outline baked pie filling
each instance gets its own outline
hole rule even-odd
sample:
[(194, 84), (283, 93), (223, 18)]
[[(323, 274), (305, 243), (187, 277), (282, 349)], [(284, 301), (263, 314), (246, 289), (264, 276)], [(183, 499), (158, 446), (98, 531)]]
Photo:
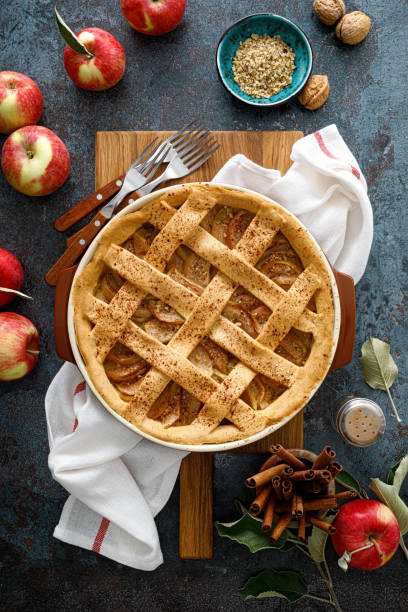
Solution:
[(331, 357), (334, 315), (329, 276), (316, 246), (300, 223), (281, 207), (255, 195), (205, 184), (189, 184), (167, 192), (139, 211), (114, 219), (102, 234), (94, 256), (77, 278), (73, 292), (74, 320), (78, 345), (95, 388), (112, 408), (138, 428), (156, 437), (174, 442), (192, 444), (225, 442), (246, 437), (293, 413), (303, 406), (313, 388), (326, 374)]

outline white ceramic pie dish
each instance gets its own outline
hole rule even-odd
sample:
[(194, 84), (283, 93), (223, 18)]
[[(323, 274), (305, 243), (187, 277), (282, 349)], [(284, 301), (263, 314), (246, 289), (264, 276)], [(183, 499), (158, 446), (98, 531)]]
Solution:
[[(310, 393), (306, 402), (289, 416), (246, 438), (219, 444), (206, 444), (196, 445), (182, 444), (165, 441), (150, 435), (141, 430), (122, 417), (108, 405), (95, 388), (89, 376), (77, 344), (74, 323), (74, 309), (72, 303), (72, 289), (68, 300), (67, 317), (68, 334), (72, 350), (76, 363), (88, 385), (99, 400), (110, 413), (127, 427), (155, 443), (180, 450), (196, 452), (215, 452), (228, 451), (257, 441), (278, 430), (298, 414), (310, 400), (322, 384), (329, 370), (336, 352), (339, 338), (341, 319), (341, 307), (338, 287), (332, 268), (325, 255), (318, 244), (308, 231), (308, 233), (315, 245), (328, 272), (330, 278), (334, 308), (334, 322), (332, 348), (330, 359), (324, 376)], [(175, 188), (171, 186), (154, 192), (139, 199), (122, 210), (116, 216), (123, 216), (140, 208), (159, 196)], [(91, 259), (98, 245), (99, 237), (108, 227), (108, 223), (90, 245), (80, 261), (72, 283), (72, 288), (78, 276)], [(248, 189), (227, 184), (219, 183), (218, 186), (251, 194), (260, 195)], [(285, 209), (286, 214), (292, 214)], [(267, 200), (271, 200), (263, 196)]]

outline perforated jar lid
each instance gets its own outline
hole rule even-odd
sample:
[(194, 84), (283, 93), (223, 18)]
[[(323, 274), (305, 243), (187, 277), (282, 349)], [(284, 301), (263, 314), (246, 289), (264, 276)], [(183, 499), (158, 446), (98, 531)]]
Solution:
[(384, 413), (378, 404), (366, 398), (348, 396), (344, 398), (337, 403), (333, 417), (333, 424), (345, 440), (354, 445), (364, 447), (375, 443), (381, 438), (385, 431), (386, 423)]

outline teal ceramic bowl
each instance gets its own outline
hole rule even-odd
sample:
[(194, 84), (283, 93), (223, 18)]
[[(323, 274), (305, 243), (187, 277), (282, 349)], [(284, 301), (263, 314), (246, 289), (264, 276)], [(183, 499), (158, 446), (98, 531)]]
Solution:
[[(250, 105), (261, 107), (275, 107), (286, 103), (301, 92), (312, 71), (313, 59), (313, 52), (309, 41), (306, 35), (296, 24), (285, 18), (277, 15), (260, 13), (248, 16), (240, 20), (229, 27), (220, 39), (217, 49), (217, 67), (220, 78), (224, 86), (233, 96)], [(260, 35), (267, 34), (271, 36), (280, 35), (283, 41), (291, 47), (295, 54), (295, 70), (292, 77), (292, 83), (277, 94), (267, 98), (255, 98), (242, 91), (234, 79), (232, 69), (232, 62), (240, 42), (245, 40), (254, 33)]]

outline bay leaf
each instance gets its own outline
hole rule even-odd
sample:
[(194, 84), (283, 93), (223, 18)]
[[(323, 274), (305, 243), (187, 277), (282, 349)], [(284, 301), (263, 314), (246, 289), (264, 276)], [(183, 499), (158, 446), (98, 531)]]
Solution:
[(265, 533), (261, 531), (262, 519), (252, 516), (239, 501), (239, 510), (244, 513), (237, 521), (226, 523), (216, 522), (215, 524), (218, 534), (222, 537), (226, 537), (248, 547), (251, 552), (254, 553), (266, 549), (278, 549), (284, 552), (293, 548), (294, 544), (287, 541), (288, 535), (285, 530), (274, 545), (269, 543), (268, 538), (272, 530)]
[(386, 484), (377, 478), (371, 479), (370, 488), (377, 496), (382, 501), (392, 510), (398, 522), (401, 534), (404, 535), (408, 532), (408, 508), (399, 495), (402, 484), (408, 472), (408, 454), (401, 461), (394, 475), (393, 484)]
[(362, 366), (364, 377), (367, 384), (374, 389), (386, 390), (390, 388), (398, 374), (398, 368), (390, 353), (390, 345), (378, 339), (371, 337), (363, 344), (361, 349), (362, 355), (359, 359)]
[(361, 489), (360, 485), (356, 479), (350, 473), (343, 469), (340, 473), (336, 475), (335, 479), (339, 484), (345, 488), (357, 491), (360, 495)]
[(273, 597), (283, 598), (290, 602), (295, 602), (308, 594), (308, 590), (307, 586), (300, 575), (296, 572), (290, 571), (279, 571), (271, 569), (267, 569), (255, 576), (250, 578), (241, 589), (237, 590), (235, 594), (245, 601), (254, 598), (259, 599)]
[[(325, 551), (328, 535), (327, 533), (320, 529), (315, 526), (313, 526), (312, 532), (307, 541), (308, 548), (311, 556), (314, 561), (318, 563), (322, 563), (325, 559)], [(335, 517), (334, 515), (324, 517), (325, 521), (331, 524)]]
[(74, 33), (68, 26), (62, 18), (56, 8), (54, 7), (55, 16), (58, 28), (61, 35), (64, 40), (69, 47), (75, 52), (81, 55), (87, 56), (87, 57), (92, 59), (93, 55), (79, 39)]
[(394, 481), (395, 473), (400, 464), (400, 462), (399, 462), (391, 468), (388, 473), (387, 478), (387, 484), (392, 485), (393, 485)]
[(398, 375), (398, 368), (390, 353), (390, 345), (377, 338), (370, 337), (362, 346), (361, 350), (362, 355), (359, 359), (362, 366), (364, 378), (366, 382), (371, 388), (383, 390), (387, 391), (395, 416), (400, 423), (401, 421), (389, 390)]

